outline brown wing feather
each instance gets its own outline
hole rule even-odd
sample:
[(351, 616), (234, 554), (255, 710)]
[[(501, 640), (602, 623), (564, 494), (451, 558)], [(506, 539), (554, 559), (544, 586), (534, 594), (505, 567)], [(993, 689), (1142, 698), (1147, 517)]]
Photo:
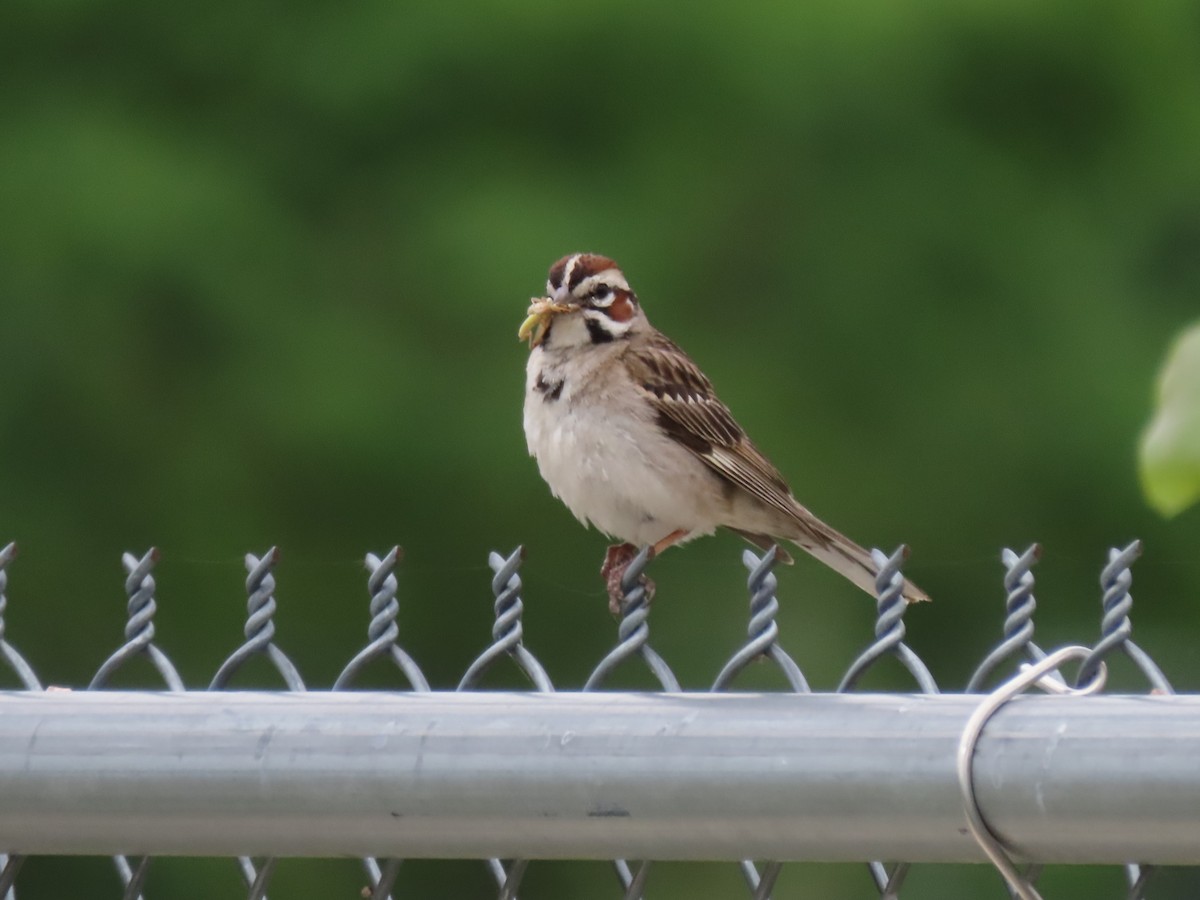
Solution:
[[(782, 513), (796, 525), (796, 533), (786, 536), (836, 570), (869, 593), (873, 593), (876, 567), (868, 551), (834, 529), (796, 502), (782, 476), (750, 441), (727, 408), (717, 397), (710, 381), (676, 344), (660, 334), (653, 334), (633, 352), (623, 355), (629, 374), (657, 413), (658, 425), (729, 482)], [(904, 594), (909, 601), (927, 600), (925, 593), (906, 579)], [(769, 546), (769, 536), (738, 532), (760, 546)]]
[(624, 358), (628, 371), (656, 412), (660, 426), (731, 483), (792, 518), (797, 518), (796, 504), (783, 477), (749, 440), (728, 409), (717, 397), (710, 381), (679, 347), (663, 336), (655, 335), (635, 353), (627, 353)]

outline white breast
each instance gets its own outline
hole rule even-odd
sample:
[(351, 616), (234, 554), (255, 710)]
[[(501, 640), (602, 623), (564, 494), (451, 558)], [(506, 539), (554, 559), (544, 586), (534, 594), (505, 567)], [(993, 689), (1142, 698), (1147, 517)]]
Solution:
[[(536, 458), (542, 477), (577, 518), (620, 540), (639, 545), (656, 542), (677, 529), (689, 530), (695, 536), (712, 533), (728, 517), (728, 500), (715, 475), (687, 449), (665, 435), (655, 422), (653, 410), (639, 399), (618, 357), (626, 349), (623, 341), (563, 356), (537, 347), (531, 352), (527, 368), (524, 425), (530, 454)], [(563, 386), (555, 400), (552, 389), (538, 390), (539, 375), (545, 384)]]

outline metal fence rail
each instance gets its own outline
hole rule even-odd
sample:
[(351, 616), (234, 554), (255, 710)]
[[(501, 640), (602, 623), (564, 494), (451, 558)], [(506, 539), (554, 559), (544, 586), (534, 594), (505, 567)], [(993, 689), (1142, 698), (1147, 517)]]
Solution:
[[(880, 561), (875, 638), (847, 670), (835, 693), (812, 694), (800, 668), (779, 644), (773, 552), (744, 553), (751, 610), (746, 643), (716, 675), (710, 693), (686, 693), (649, 642), (649, 606), (642, 584), (645, 554), (630, 565), (616, 643), (578, 691), (555, 693), (549, 675), (522, 642), (521, 552), (490, 556), (495, 614), (492, 643), (468, 668), (454, 692), (435, 691), (399, 641), (396, 568), (400, 551), (366, 557), (371, 615), (366, 646), (348, 662), (330, 691), (307, 691), (298, 670), (273, 642), (275, 552), (246, 557), (248, 609), (244, 641), (218, 669), (206, 691), (188, 691), (154, 638), (156, 552), (123, 557), (129, 601), (125, 641), (100, 667), (89, 687), (100, 688), (130, 659), (146, 656), (163, 678), (163, 692), (49, 691), (4, 634), (5, 592), (13, 545), (0, 549), (0, 664), (24, 689), (0, 693), (0, 854), (0, 897), (12, 898), (22, 861), (30, 854), (113, 854), (128, 898), (140, 897), (153, 855), (237, 855), (250, 898), (264, 897), (279, 855), (363, 857), (373, 898), (390, 897), (400, 861), (390, 857), (487, 858), (501, 897), (515, 897), (529, 858), (613, 859), (624, 897), (642, 897), (651, 866), (622, 858), (740, 860), (751, 897), (770, 898), (784, 860), (907, 860), (868, 865), (881, 896), (896, 897), (911, 862), (994, 861), (1015, 896), (1034, 898), (1041, 863), (1126, 863), (1130, 897), (1144, 897), (1156, 864), (1200, 865), (1200, 696), (1175, 696), (1158, 667), (1130, 638), (1130, 566), (1141, 550), (1136, 543), (1112, 552), (1101, 577), (1104, 593), (1100, 637), (1093, 646), (1046, 654), (1033, 641), (1035, 548), (1003, 554), (1007, 608), (1002, 641), (978, 666), (963, 693), (941, 694), (927, 667), (904, 642), (901, 551)], [(1105, 659), (1119, 651), (1145, 674), (1151, 696), (1084, 696), (1102, 687)], [(915, 694), (849, 694), (868, 669), (884, 657), (896, 657), (912, 675)], [(779, 668), (792, 691), (775, 694), (725, 694), (748, 664), (763, 658)], [(223, 691), (245, 661), (269, 658), (291, 693)], [(473, 692), (485, 672), (500, 661), (515, 663), (535, 689), (530, 693)], [(381, 657), (393, 660), (403, 692), (348, 691), (366, 664)], [(648, 667), (662, 693), (600, 692), (612, 672), (630, 663)], [(1071, 655), (1081, 660), (1076, 684), (1068, 685), (1060, 666)], [(983, 686), (1015, 671), (1016, 677), (985, 694)]]
[[(531, 857), (604, 859), (634, 854), (666, 859), (855, 860), (877, 858), (976, 863), (986, 859), (964, 826), (955, 757), (966, 722), (979, 703), (973, 696), (604, 694), (313, 694), (297, 699), (262, 693), (116, 694), (9, 695), (0, 705), (0, 846), (22, 853), (85, 854), (360, 856), (402, 852), (413, 858)], [(975, 792), (987, 823), (1026, 859), (1048, 862), (1200, 864), (1200, 768), (1196, 758), (1200, 697), (1159, 698), (1027, 696), (998, 713), (975, 748)]]

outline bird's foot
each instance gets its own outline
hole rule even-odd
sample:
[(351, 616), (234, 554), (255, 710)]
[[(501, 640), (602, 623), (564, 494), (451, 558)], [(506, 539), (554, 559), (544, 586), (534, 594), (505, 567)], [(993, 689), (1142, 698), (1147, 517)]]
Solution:
[[(610, 546), (607, 550), (604, 562), (601, 567), (601, 574), (605, 581), (609, 602), (610, 613), (615, 617), (621, 614), (625, 596), (622, 583), (629, 565), (639, 552), (639, 548), (629, 542)], [(652, 599), (655, 591), (655, 584), (646, 574), (639, 577), (639, 583), (645, 591), (647, 603)], [(652, 549), (651, 558), (655, 554)]]

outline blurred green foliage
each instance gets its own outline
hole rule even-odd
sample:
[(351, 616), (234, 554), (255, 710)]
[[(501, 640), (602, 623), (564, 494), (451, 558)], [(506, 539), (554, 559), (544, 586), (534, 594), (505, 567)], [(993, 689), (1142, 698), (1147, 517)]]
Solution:
[(1140, 462), (1143, 487), (1151, 504), (1164, 516), (1173, 516), (1192, 505), (1200, 496), (1200, 324), (1189, 329), (1176, 340), (1159, 377), (1157, 406), (1153, 420), (1143, 433), (1140, 448)]
[[(564, 253), (591, 249), (619, 259), (655, 323), (687, 347), (805, 504), (865, 544), (912, 544), (911, 574), (936, 600), (908, 616), (911, 642), (947, 686), (959, 685), (1001, 632), (1000, 546), (1041, 541), (1039, 637), (1046, 644), (1094, 640), (1100, 612), (1096, 577), (1108, 546), (1141, 536), (1149, 549), (1135, 570), (1135, 634), (1182, 687), (1197, 686), (1197, 511), (1163, 523), (1140, 499), (1134, 455), (1162, 346), (1196, 314), (1200, 269), (1200, 6), (1195, 1), (803, 3), (414, 3), (174, 4), (8, 1), (0, 9), (0, 537), (22, 544), (10, 576), (8, 633), (49, 683), (83, 685), (123, 633), (122, 550), (160, 546), (158, 638), (193, 686), (203, 686), (242, 634), (242, 552), (280, 545), (278, 639), (314, 687), (327, 687), (366, 637), (362, 553), (404, 544), (402, 638), (437, 686), (450, 687), (490, 636), (487, 550), (526, 544), (526, 639), (561, 687), (577, 687), (614, 639), (597, 570), (605, 540), (581, 529), (549, 494), (526, 455), (520, 417), (525, 352), (514, 333), (549, 264)], [(656, 561), (655, 644), (691, 689), (706, 687), (745, 629), (737, 539), (723, 535)], [(781, 575), (783, 641), (817, 686), (828, 688), (871, 634), (871, 602), (835, 576), (805, 561)], [(400, 878), (403, 896), (483, 896), (486, 872), (468, 864), (410, 863)], [(799, 867), (786, 871), (776, 896), (859, 897), (870, 891), (862, 867)], [(165, 862), (149, 876), (155, 896), (211, 895), (234, 880), (232, 865)], [(350, 897), (362, 882), (352, 868), (283, 863), (273, 894)], [(612, 896), (602, 866), (532, 866), (525, 896)], [(927, 899), (1000, 889), (983, 867), (917, 868), (913, 889)], [(733, 867), (670, 866), (652, 878), (657, 897), (739, 887)], [(105, 885), (107, 863), (33, 861), (22, 898), (62, 896), (64, 871)], [(1098, 882), (1115, 896), (1119, 872), (1057, 873), (1055, 897), (1092, 896)], [(891, 672), (866, 687), (904, 686)], [(1143, 687), (1118, 666), (1116, 685)]]

